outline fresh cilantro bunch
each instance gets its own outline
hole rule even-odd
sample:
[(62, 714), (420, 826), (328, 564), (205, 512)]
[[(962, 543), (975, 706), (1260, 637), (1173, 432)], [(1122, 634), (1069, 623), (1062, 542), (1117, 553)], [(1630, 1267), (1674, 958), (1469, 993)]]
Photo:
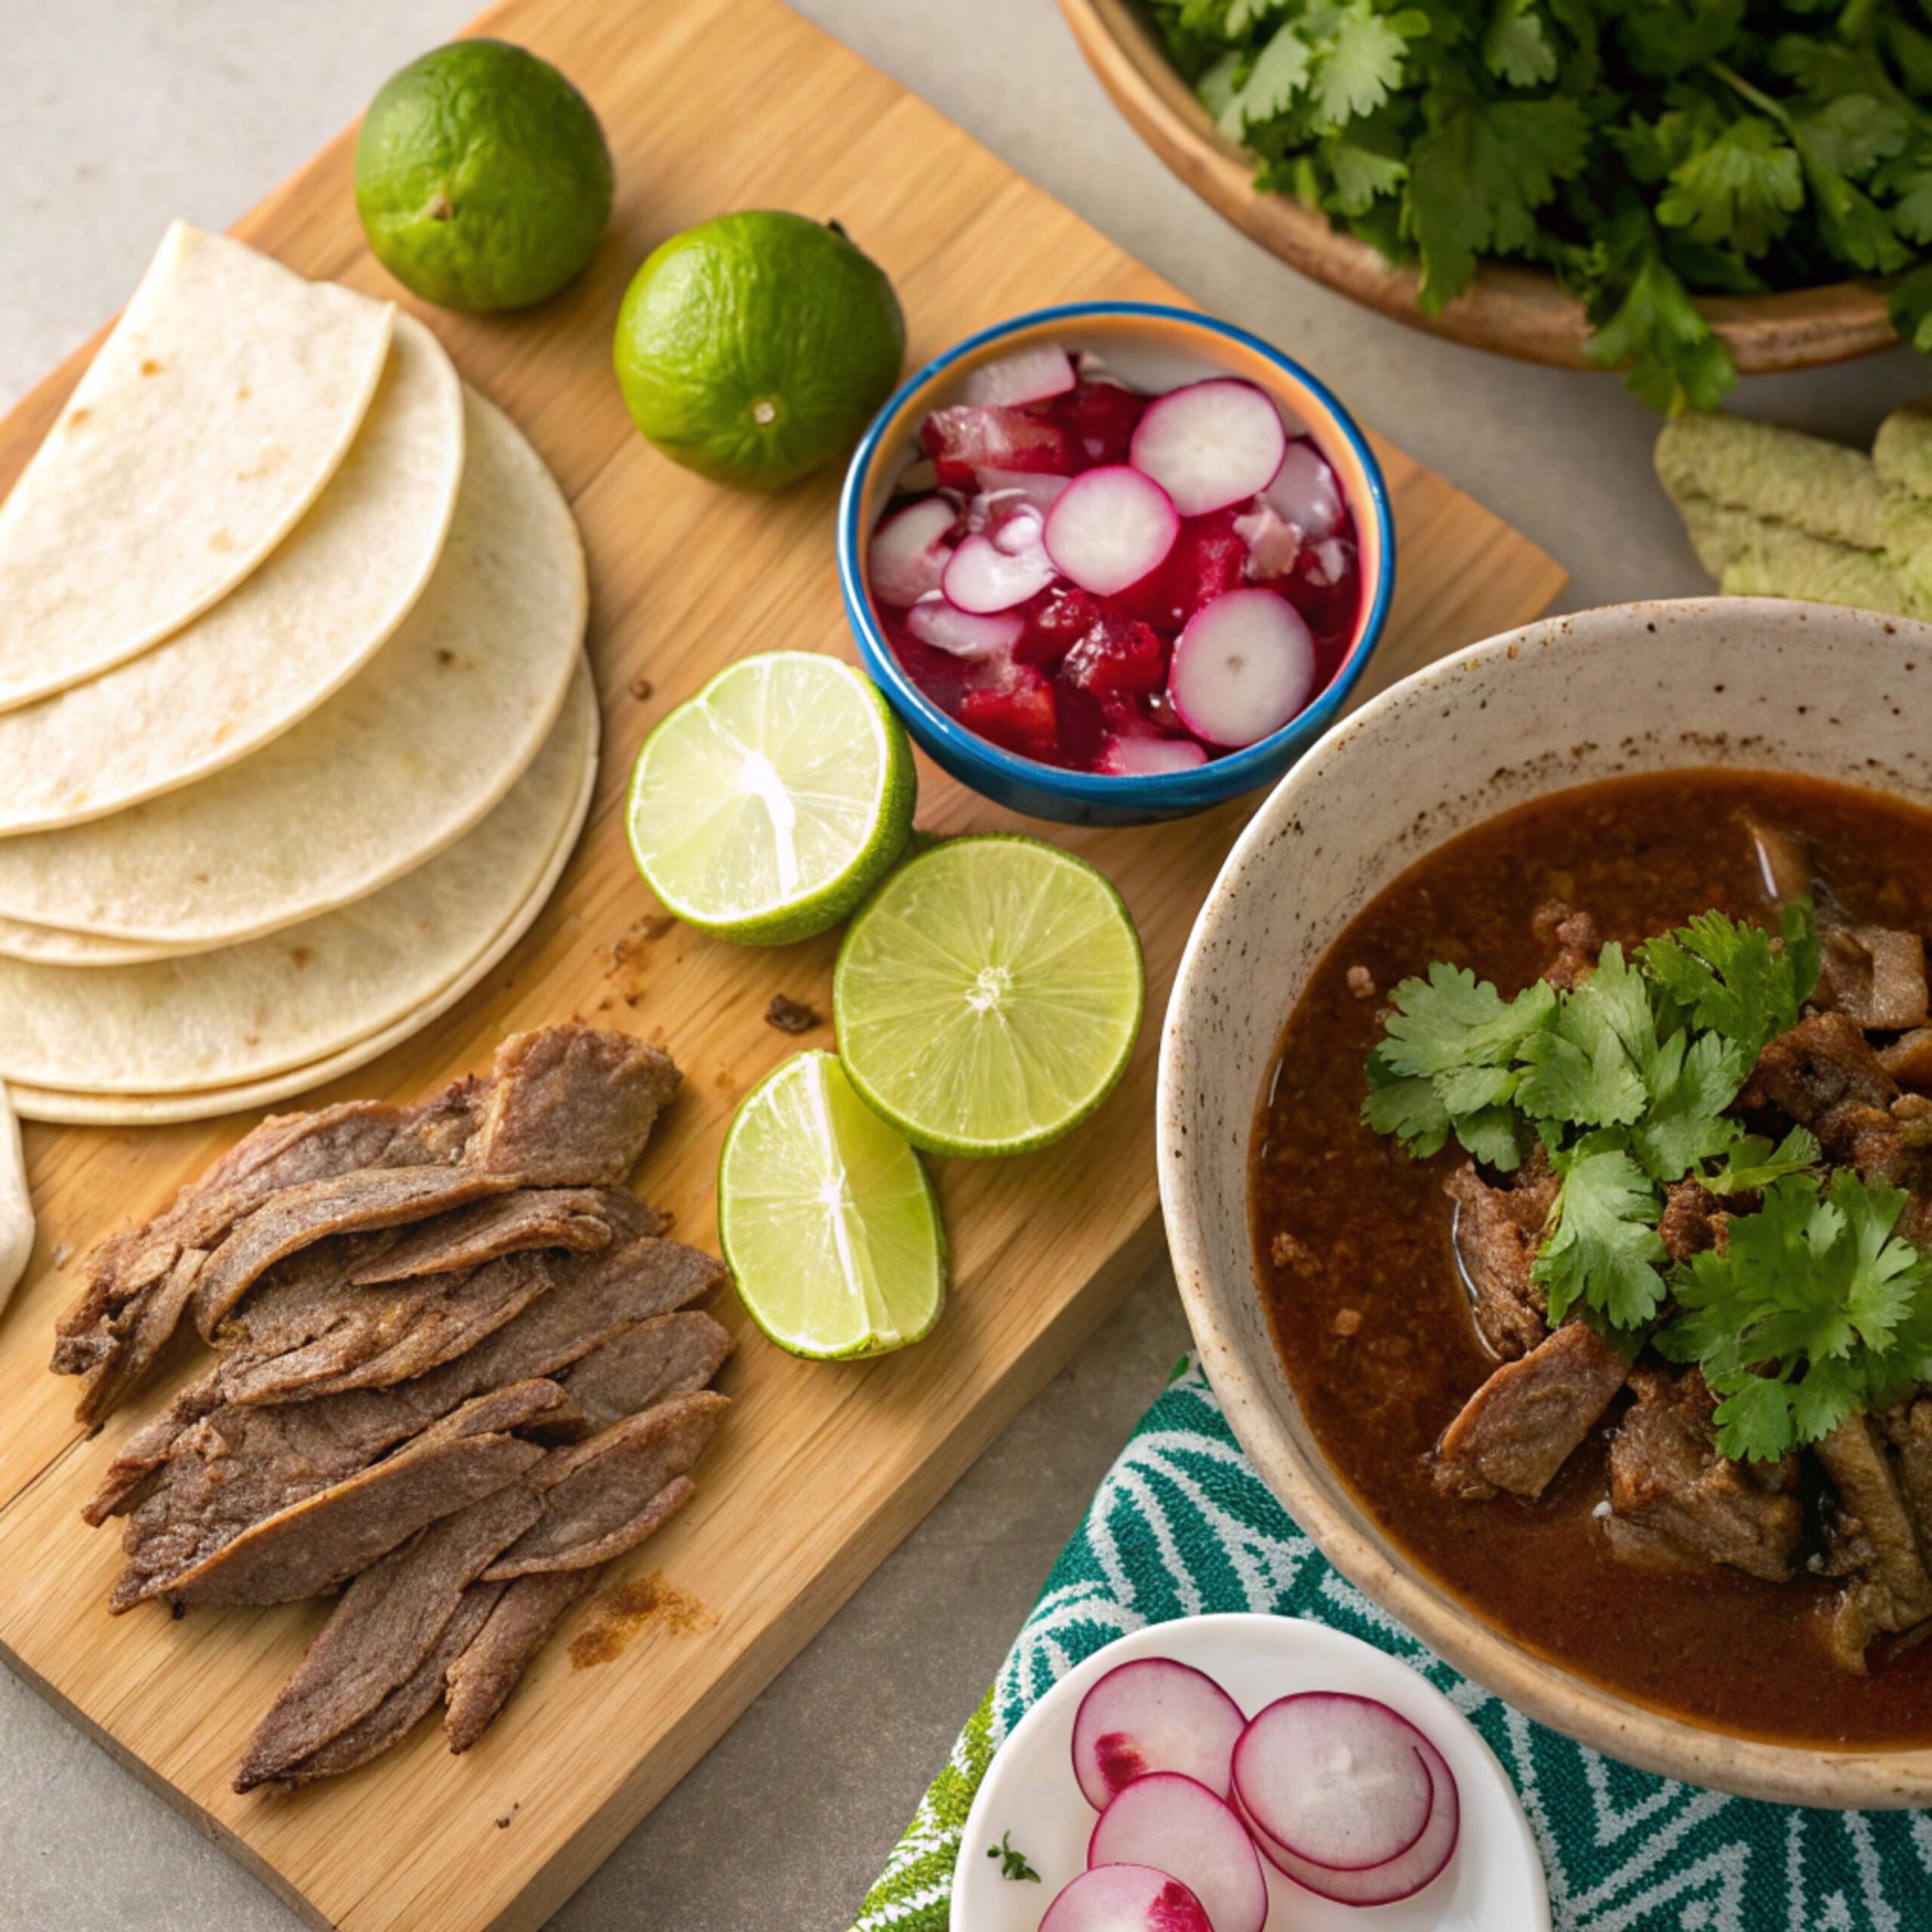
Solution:
[(1657, 1232), (1666, 1188), (1690, 1177), (1721, 1196), (1753, 1192), (1815, 1165), (1820, 1152), (1813, 1136), (1797, 1129), (1778, 1147), (1751, 1134), (1729, 1113), (1765, 1041), (1795, 1025), (1818, 977), (1818, 947), (1810, 907), (1788, 908), (1780, 937), (1712, 912), (1637, 949), (1632, 960), (1614, 943), (1603, 948), (1596, 969), (1578, 989), (1561, 993), (1539, 979), (1510, 1000), (1467, 971), (1441, 963), (1395, 988), (1384, 1035), (1369, 1056), (1364, 1116), (1377, 1131), (1395, 1136), (1415, 1158), (1426, 1158), (1454, 1138), (1476, 1160), (1512, 1172), (1534, 1143), (1543, 1145), (1560, 1186), (1549, 1230), (1533, 1267), (1553, 1325), (1580, 1305), (1606, 1330), (1631, 1335), (1654, 1319), (1669, 1296), (1666, 1250)]
[(1714, 408), (1735, 381), (1735, 369), (1691, 298), (1804, 288), (1854, 275), (1900, 275), (1892, 312), (1903, 335), (1932, 351), (1932, 36), (1895, 0), (1747, 5), (1739, 0), (1152, 0), (1171, 55), (1227, 132), (1258, 155), (1261, 186), (1296, 195), (1395, 261), (1420, 263), (1421, 306), (1433, 314), (1467, 287), (1481, 256), (1509, 257), (1548, 269), (1587, 306), (1593, 360), (1624, 368), (1630, 387), (1657, 409)]
[(1699, 1254), (1672, 1279), (1679, 1312), (1654, 1337), (1661, 1352), (1674, 1361), (1698, 1363), (1721, 1401), (1715, 1414), (1718, 1449), (1732, 1459), (1772, 1459), (1827, 1435), (1848, 1415), (1884, 1407), (1932, 1376), (1932, 1257), (1894, 1232), (1907, 1195), (1840, 1169), (1821, 1190), (1812, 1177), (1785, 1177), (1765, 1186), (1761, 1211), (1731, 1221), (1724, 1252)]

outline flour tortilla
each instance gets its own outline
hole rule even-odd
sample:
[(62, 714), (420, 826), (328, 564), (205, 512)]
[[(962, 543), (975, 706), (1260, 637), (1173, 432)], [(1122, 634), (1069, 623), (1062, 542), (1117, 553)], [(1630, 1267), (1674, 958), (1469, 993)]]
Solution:
[(466, 395), (465, 476), (443, 558), (414, 611), (368, 666), (309, 717), (248, 758), (195, 784), (83, 826), (0, 841), (0, 955), (84, 965), (177, 955), (276, 931), (369, 895), (445, 848), (483, 819), (529, 765), (561, 709), (583, 641), (588, 599), (582, 546), (568, 508), (539, 457), (501, 412), (472, 392)]
[(86, 971), (0, 961), (0, 1076), (22, 1085), (15, 1102), (29, 1116), (36, 1113), (35, 1089), (135, 1096), (198, 1095), (313, 1066), (398, 1023), (424, 1024), (435, 1001), (475, 968), (522, 912), (534, 918), (579, 822), (597, 742), (596, 703), (586, 667), (580, 670), (567, 710), (523, 781), (474, 832), (380, 894), (266, 939), (174, 961)]
[(375, 395), (390, 343), (394, 306), (332, 285), (310, 283), (241, 243), (175, 223), (127, 308), (0, 511), (0, 709), (64, 688), (139, 655), (212, 606), (257, 568), (318, 498), (342, 463)]
[(21, 1137), (5, 1084), (0, 1084), (0, 1310), (3, 1310), (13, 1291), (27, 1267), (35, 1238), (35, 1220), (30, 1201)]
[[(463, 386), (435, 337), (410, 318), (398, 317), (383, 379), (359, 435), (319, 502), (258, 571), (191, 625), (117, 668), (34, 703), (0, 713), (0, 835), (79, 823), (200, 779), (245, 757), (305, 717), (371, 659), (417, 601), (443, 548), (464, 466)], [(103, 565), (106, 583), (121, 565)]]

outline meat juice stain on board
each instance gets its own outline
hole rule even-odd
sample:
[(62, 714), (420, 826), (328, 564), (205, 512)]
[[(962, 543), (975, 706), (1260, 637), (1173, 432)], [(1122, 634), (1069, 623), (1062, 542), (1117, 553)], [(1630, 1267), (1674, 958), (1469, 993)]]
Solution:
[(598, 1593), (592, 1601), (589, 1620), (570, 1642), (569, 1655), (573, 1669), (581, 1669), (614, 1661), (648, 1628), (657, 1627), (673, 1635), (696, 1635), (716, 1627), (720, 1615), (700, 1600), (654, 1571), (642, 1577), (626, 1580)]

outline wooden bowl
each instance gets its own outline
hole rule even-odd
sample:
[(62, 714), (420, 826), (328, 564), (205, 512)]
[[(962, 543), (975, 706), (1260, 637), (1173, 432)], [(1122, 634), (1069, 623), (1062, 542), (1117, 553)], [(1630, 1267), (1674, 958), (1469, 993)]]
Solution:
[[(1168, 59), (1158, 35), (1132, 0), (1060, 0), (1062, 9), (1088, 63), (1129, 122), (1173, 171), (1227, 219), (1303, 273), (1398, 320), (1464, 343), (1534, 361), (1564, 367), (1590, 367), (1583, 352), (1590, 331), (1581, 303), (1561, 291), (1549, 274), (1498, 263), (1484, 264), (1469, 290), (1433, 316), (1417, 306), (1417, 271), (1392, 267), (1374, 248), (1330, 226), (1324, 215), (1289, 196), (1257, 189), (1253, 158), (1223, 135)], [(1850, 281), (1764, 297), (1700, 298), (1697, 306), (1746, 374), (1823, 366), (1895, 346), (1899, 339), (1887, 317), (1886, 285), (1875, 281)]]
[(1237, 1436), (1273, 1492), (1342, 1574), (1455, 1666), (1531, 1717), (1629, 1763), (1703, 1786), (1775, 1801), (1844, 1807), (1921, 1806), (1932, 1801), (1932, 1740), (1909, 1750), (1826, 1749), (1734, 1737), (1644, 1707), (1586, 1679), (1498, 1632), (1404, 1554), (1325, 1462), (1278, 1358), (1255, 1278), (1247, 1213), (1251, 1122), (1272, 1068), (1280, 1029), (1310, 974), (1355, 911), (1429, 848), (1521, 801), (1622, 773), (1734, 764), (1875, 785), (1932, 805), (1932, 750), (1909, 694), (1932, 677), (1932, 626), (1837, 607), (1736, 598), (1618, 606), (1533, 624), (1409, 677), (1330, 731), (1277, 786), (1233, 849), (1189, 937), (1163, 1029), (1157, 1115), (1161, 1201), (1177, 1278), (1203, 1363)]

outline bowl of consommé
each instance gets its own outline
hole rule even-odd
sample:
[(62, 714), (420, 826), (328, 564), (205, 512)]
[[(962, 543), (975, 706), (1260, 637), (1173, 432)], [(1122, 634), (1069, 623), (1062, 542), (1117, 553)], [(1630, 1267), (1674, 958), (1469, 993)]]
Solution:
[(1161, 1195), (1178, 1281), (1204, 1364), (1237, 1435), (1275, 1493), (1343, 1574), (1454, 1665), (1527, 1715), (1636, 1766), (1748, 1796), (1829, 1807), (1900, 1807), (1932, 1802), (1932, 627), (1846, 608), (1737, 598), (1626, 605), (1533, 624), (1418, 672), (1329, 731), (1279, 783), (1232, 852), (1191, 935), (1164, 1023), (1158, 1110)]

